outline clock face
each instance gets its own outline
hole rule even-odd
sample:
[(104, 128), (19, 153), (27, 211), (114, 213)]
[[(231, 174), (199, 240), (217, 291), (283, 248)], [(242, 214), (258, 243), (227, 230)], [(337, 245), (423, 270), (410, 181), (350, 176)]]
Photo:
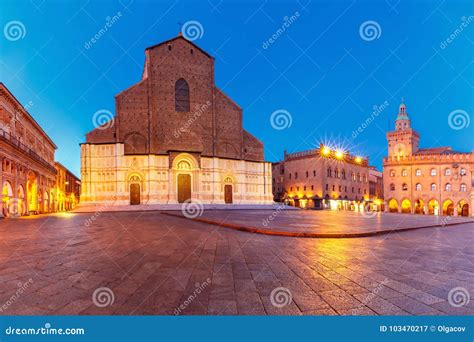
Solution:
[(406, 151), (406, 147), (403, 143), (399, 143), (395, 145), (394, 150), (395, 155), (400, 156), (405, 156), (407, 154)]

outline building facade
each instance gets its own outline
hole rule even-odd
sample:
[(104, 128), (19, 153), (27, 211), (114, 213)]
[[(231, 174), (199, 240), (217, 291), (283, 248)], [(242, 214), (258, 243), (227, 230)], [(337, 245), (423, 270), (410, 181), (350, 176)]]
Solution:
[(369, 193), (369, 168), (368, 159), (352, 155), (343, 151), (333, 150), (320, 144), (320, 148), (288, 154), (284, 153), (284, 160), (273, 164), (272, 171), (273, 192), (275, 201), (303, 208), (357, 210), (355, 211), (373, 210)]
[(55, 211), (67, 211), (72, 210), (76, 208), (79, 202), (80, 196), (80, 189), (81, 183), (80, 179), (59, 162), (55, 162), (56, 172), (56, 185), (54, 194), (56, 201)]
[(216, 204), (232, 203), (245, 204), (272, 204), (271, 181), (271, 164), (264, 161), (263, 144), (242, 128), (242, 109), (219, 89), (214, 82), (214, 59), (204, 51), (180, 35), (172, 39), (145, 49), (145, 63), (141, 81), (116, 96), (116, 116), (87, 134), (85, 143), (81, 144), (81, 205), (173, 204), (194, 201)]
[(383, 201), (384, 197), (383, 190), (383, 173), (377, 170), (372, 165), (369, 169), (369, 198), (372, 203), (372, 210), (377, 211), (384, 211), (384, 205)]
[(384, 190), (386, 202), (385, 210), (389, 212), (397, 212), (435, 215), (473, 216), (472, 209), (474, 202), (473, 186), (474, 182), (474, 152), (456, 152), (449, 147), (419, 148), (419, 134), (413, 129), (404, 102), (399, 107), (399, 112), (395, 122), (395, 130), (387, 133), (388, 147), (388, 155), (383, 161)]
[(35, 213), (41, 213), (53, 211), (55, 206), (53, 193), (55, 185), (56, 170), (54, 164), (54, 154), (57, 147), (28, 112), (11, 93), (4, 84), (0, 82), (0, 184), (2, 184), (2, 195), (0, 215), (2, 217), (25, 215)]

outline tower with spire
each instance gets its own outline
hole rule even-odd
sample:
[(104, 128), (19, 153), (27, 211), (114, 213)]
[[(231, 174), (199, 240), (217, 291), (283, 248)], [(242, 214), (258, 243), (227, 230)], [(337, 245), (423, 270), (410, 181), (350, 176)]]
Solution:
[(392, 157), (396, 157), (400, 158), (411, 155), (419, 150), (419, 134), (411, 128), (411, 122), (408, 114), (406, 110), (406, 106), (402, 97), (402, 102), (399, 107), (399, 111), (395, 123), (395, 130), (387, 133), (388, 149), (388, 155)]

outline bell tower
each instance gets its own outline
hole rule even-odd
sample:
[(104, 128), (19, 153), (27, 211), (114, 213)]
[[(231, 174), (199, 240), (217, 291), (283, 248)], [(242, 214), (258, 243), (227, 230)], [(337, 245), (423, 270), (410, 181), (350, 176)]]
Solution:
[(411, 122), (408, 115), (403, 99), (401, 105), (400, 103), (398, 115), (395, 121), (395, 130), (387, 133), (388, 149), (388, 156), (400, 158), (405, 156), (409, 156), (418, 151), (419, 145), (419, 134), (411, 128)]

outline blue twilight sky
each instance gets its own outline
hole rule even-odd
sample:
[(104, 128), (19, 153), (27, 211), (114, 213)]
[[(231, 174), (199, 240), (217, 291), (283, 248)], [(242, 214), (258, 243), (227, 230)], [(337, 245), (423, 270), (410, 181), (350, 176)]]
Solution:
[[(474, 149), (473, 86), (474, 6), (472, 1), (267, 1), (227, 1), (215, 0), (166, 2), (137, 0), (95, 1), (1, 0), (0, 5), (0, 79), (28, 109), (58, 146), (56, 158), (78, 175), (80, 166), (79, 143), (84, 141), (84, 134), (94, 128), (92, 117), (99, 110), (106, 109), (115, 113), (114, 96), (140, 79), (143, 67), (145, 48), (177, 35), (181, 24), (196, 20), (202, 27), (202, 36), (194, 42), (216, 58), (215, 74), (217, 85), (243, 108), (245, 128), (264, 142), (266, 159), (270, 161), (281, 159), (285, 148), (289, 153), (311, 148), (323, 141), (348, 149), (357, 154), (370, 156), (371, 163), (380, 168), (382, 158), (386, 153), (385, 132), (391, 129), (403, 96), (413, 125), (421, 135), (421, 146), (428, 147), (451, 145), (455, 150), (470, 151)], [(291, 117), (291, 126), (283, 129), (272, 128), (271, 115), (278, 110), (286, 110)], [(119, 17), (89, 49), (85, 46), (114, 15)], [(373, 119), (359, 134), (352, 133), (368, 119)], [(19, 32), (11, 28), (12, 21), (20, 21)], [(375, 115), (373, 106), (382, 106)]]

